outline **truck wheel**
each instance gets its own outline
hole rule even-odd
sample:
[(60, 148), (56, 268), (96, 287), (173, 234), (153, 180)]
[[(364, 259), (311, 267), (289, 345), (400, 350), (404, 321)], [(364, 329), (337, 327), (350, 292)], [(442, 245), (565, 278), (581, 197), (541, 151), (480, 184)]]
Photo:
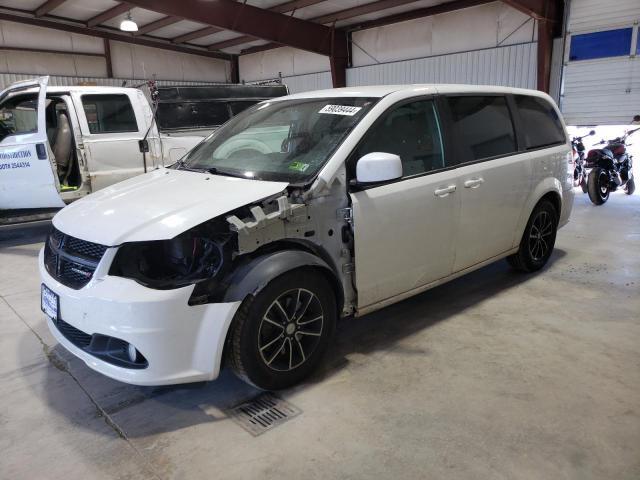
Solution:
[(590, 200), (596, 205), (602, 205), (609, 199), (609, 178), (607, 172), (601, 168), (594, 168), (589, 175), (588, 180), (588, 192)]
[(635, 189), (635, 183), (633, 178), (632, 178), (627, 181), (627, 182), (624, 189), (625, 194), (630, 195), (631, 195), (634, 193)]
[(258, 388), (266, 390), (277, 390), (287, 388), (300, 382), (316, 369), (328, 347), (335, 328), (337, 314), (335, 294), (325, 278), (319, 273), (311, 269), (299, 269), (278, 276), (254, 297), (250, 296), (243, 302), (232, 323), (226, 347), (227, 360), (236, 374), (242, 379)]
[(533, 272), (542, 268), (547, 262), (553, 250), (556, 237), (558, 221), (558, 214), (553, 204), (547, 200), (541, 200), (532, 213), (527, 224), (521, 240), (518, 252), (508, 257), (507, 260), (510, 265), (517, 270), (524, 272)]

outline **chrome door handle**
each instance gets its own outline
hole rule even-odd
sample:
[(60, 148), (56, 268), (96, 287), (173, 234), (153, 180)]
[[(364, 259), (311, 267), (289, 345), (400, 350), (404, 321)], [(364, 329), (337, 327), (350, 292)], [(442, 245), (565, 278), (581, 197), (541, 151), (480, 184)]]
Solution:
[(483, 178), (473, 178), (475, 179), (471, 179), (464, 182), (464, 187), (467, 188), (477, 188), (484, 182)]
[(449, 186), (437, 189), (434, 192), (435, 196), (442, 197), (444, 197), (452, 193), (456, 190), (456, 186), (455, 185), (451, 185)]

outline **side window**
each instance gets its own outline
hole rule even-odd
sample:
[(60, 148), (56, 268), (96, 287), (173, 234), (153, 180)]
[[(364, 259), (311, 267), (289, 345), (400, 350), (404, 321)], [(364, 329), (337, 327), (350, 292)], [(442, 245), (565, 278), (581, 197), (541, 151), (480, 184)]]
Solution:
[(123, 94), (118, 94), (108, 95), (99, 94), (95, 95), (82, 95), (82, 101), (84, 110), (91, 134), (127, 132), (138, 132), (138, 127), (133, 109), (128, 96)]
[(4, 101), (0, 107), (0, 140), (10, 135), (17, 135), (37, 132), (38, 126), (38, 99), (37, 95), (22, 95), (11, 97)]
[(517, 151), (514, 129), (505, 96), (461, 96), (459, 97), (447, 97), (447, 101), (450, 108), (452, 118), (454, 139), (458, 147), (458, 163), (464, 163), (507, 154)]
[(364, 155), (373, 152), (381, 152), (397, 154), (402, 159), (403, 176), (408, 177), (444, 167), (444, 160), (440, 128), (433, 101), (429, 100), (422, 100), (401, 105), (384, 114), (366, 135), (363, 142), (357, 148), (355, 154), (355, 161)]
[(203, 128), (216, 127), (221, 125), (228, 121), (230, 117), (226, 102), (214, 101), (202, 101), (198, 102), (173, 102), (159, 103), (156, 117), (161, 130), (181, 129), (190, 128)]
[(566, 142), (565, 133), (559, 118), (554, 108), (546, 101), (541, 98), (521, 95), (516, 95), (515, 99), (519, 112), (527, 149), (538, 148)]

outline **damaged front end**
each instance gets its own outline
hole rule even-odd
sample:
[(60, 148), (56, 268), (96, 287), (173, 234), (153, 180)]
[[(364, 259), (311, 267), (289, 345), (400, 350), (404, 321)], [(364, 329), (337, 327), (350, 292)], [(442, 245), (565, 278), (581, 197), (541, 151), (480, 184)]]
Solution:
[[(195, 285), (189, 301), (190, 306), (229, 301), (227, 294), (233, 285), (237, 284), (257, 260), (278, 251), (305, 251), (319, 258), (327, 266), (334, 278), (346, 315), (352, 311), (353, 291), (349, 265), (352, 260), (350, 236), (344, 234), (345, 218), (340, 213), (344, 208), (343, 202), (344, 196), (328, 195), (303, 202), (299, 195), (282, 193), (255, 204), (247, 205), (205, 222), (169, 240), (131, 242), (120, 245), (109, 271), (110, 275), (128, 278), (150, 288), (163, 290)], [(261, 288), (273, 278), (266, 278), (257, 288)], [(328, 215), (328, 209), (336, 214)], [(294, 204), (289, 198), (296, 199)]]
[(191, 229), (169, 240), (146, 241), (126, 243), (120, 246), (109, 270), (110, 275), (132, 279), (138, 283), (147, 287), (160, 290), (180, 288), (189, 285), (208, 281), (220, 274), (230, 261), (234, 236), (226, 227), (224, 220), (214, 219)]

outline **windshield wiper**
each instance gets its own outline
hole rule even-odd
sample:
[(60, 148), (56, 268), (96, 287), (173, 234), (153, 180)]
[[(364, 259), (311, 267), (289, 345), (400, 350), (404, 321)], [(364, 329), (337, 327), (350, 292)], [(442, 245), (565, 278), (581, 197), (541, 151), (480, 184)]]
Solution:
[(208, 173), (222, 176), (226, 176), (240, 178), (248, 178), (242, 175), (237, 175), (227, 171), (219, 170), (219, 169), (215, 167), (211, 167), (206, 169)]
[(183, 170), (195, 172), (204, 172), (207, 170), (201, 169), (193, 168), (187, 165), (186, 161), (185, 161), (181, 159), (176, 162), (177, 167), (175, 168), (178, 170)]

